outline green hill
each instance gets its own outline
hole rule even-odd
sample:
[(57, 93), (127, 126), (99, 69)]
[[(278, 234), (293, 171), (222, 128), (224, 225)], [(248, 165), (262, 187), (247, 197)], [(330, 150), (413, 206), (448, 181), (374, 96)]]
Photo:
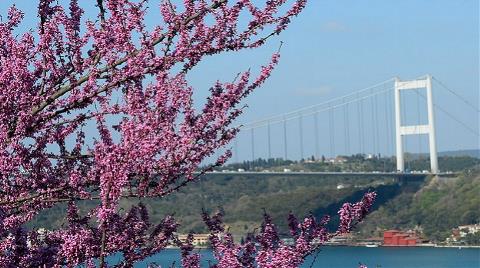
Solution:
[[(214, 211), (220, 209), (225, 211), (225, 220), (233, 232), (239, 234), (244, 234), (246, 230), (252, 230), (259, 226), (265, 209), (284, 228), (289, 211), (293, 211), (297, 215), (305, 215), (310, 212), (318, 214), (322, 212), (328, 212), (335, 216), (341, 203), (346, 200), (356, 201), (367, 189), (375, 190), (380, 187), (385, 189), (391, 187), (398, 188), (392, 178), (382, 178), (332, 177), (311, 178), (311, 176), (299, 177), (288, 177), (280, 175), (268, 177), (225, 174), (204, 179), (189, 185), (178, 192), (162, 199), (151, 199), (141, 200), (147, 207), (151, 213), (151, 218), (154, 222), (159, 220), (167, 214), (174, 214), (181, 224), (181, 231), (205, 232), (206, 228), (201, 219), (201, 210)], [(39, 215), (30, 227), (37, 227), (56, 228), (62, 224), (62, 207), (54, 207)], [(120, 203), (125, 210), (140, 201), (136, 199), (125, 199)], [(81, 206), (85, 209), (93, 206), (96, 202), (83, 202)]]
[[(268, 212), (279, 226), (282, 232), (286, 231), (286, 218), (290, 210), (300, 217), (310, 212), (317, 216), (335, 215), (342, 203), (358, 201), (366, 190), (376, 190), (379, 198), (375, 204), (374, 211), (365, 222), (360, 225), (358, 230), (363, 236), (377, 235), (379, 230), (395, 228), (404, 229), (418, 226), (422, 228), (427, 236), (441, 242), (450, 232), (451, 228), (464, 224), (480, 222), (480, 173), (477, 162), (469, 158), (454, 158), (448, 157), (443, 159), (452, 166), (460, 166), (466, 170), (457, 178), (441, 180), (428, 179), (422, 182), (399, 183), (391, 178), (352, 177), (347, 174), (341, 177), (325, 176), (314, 178), (308, 176), (288, 177), (284, 175), (258, 176), (247, 176), (240, 174), (221, 174), (192, 183), (178, 192), (162, 199), (146, 200), (131, 199), (123, 200), (121, 204), (125, 210), (132, 205), (141, 201), (145, 203), (151, 213), (152, 222), (157, 222), (167, 214), (173, 214), (181, 224), (180, 232), (192, 231), (201, 232), (207, 231), (200, 216), (202, 209), (213, 211), (220, 209), (226, 212), (225, 222), (234, 234), (242, 235), (257, 228), (261, 221), (264, 210)], [(57, 228), (63, 223), (64, 211), (60, 205), (41, 213), (29, 227), (45, 227), (49, 229)], [(84, 210), (95, 205), (95, 202), (84, 202), (80, 205)], [(305, 168), (312, 163), (294, 163), (297, 168)], [(337, 220), (334, 216), (330, 228), (335, 228)], [(417, 162), (422, 166), (426, 163)]]
[(377, 229), (388, 229), (392, 228), (403, 229), (418, 227), (422, 228), (426, 236), (435, 241), (442, 241), (450, 235), (451, 229), (460, 225), (480, 223), (480, 171), (478, 168), (466, 173), (461, 174), (458, 178), (445, 180), (431, 180), (417, 192), (404, 192), (395, 197), (372, 213), (362, 225), (360, 230), (367, 235), (375, 234)]

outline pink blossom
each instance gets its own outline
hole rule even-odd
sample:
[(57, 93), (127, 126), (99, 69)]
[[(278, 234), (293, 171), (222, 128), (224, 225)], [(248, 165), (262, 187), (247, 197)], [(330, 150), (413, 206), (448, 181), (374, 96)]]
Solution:
[[(241, 102), (270, 77), (281, 56), (277, 51), (259, 72), (245, 71), (233, 82), (217, 82), (211, 86), (210, 95), (202, 108), (196, 110), (192, 96), (195, 89), (187, 82), (186, 75), (206, 56), (262, 46), (271, 36), (278, 35), (305, 6), (306, 0), (286, 1), (220, 0), (183, 1), (183, 7), (178, 7), (162, 0), (157, 5), (161, 14), (155, 27), (150, 31), (145, 24), (148, 1), (118, 0), (68, 1), (38, 0), (38, 28), (20, 33), (23, 13), (14, 6), (9, 9), (0, 24), (0, 223), (0, 267), (67, 267), (105, 265), (105, 258), (112, 254), (123, 253), (123, 258), (119, 266), (128, 267), (175, 244), (181, 247), (183, 267), (199, 267), (200, 256), (192, 252), (191, 240), (181, 244), (175, 235), (178, 224), (168, 214), (159, 224), (150, 222), (146, 207), (140, 204), (125, 212), (119, 209), (120, 199), (130, 197), (140, 198), (163, 197), (174, 192), (197, 178), (197, 171), (203, 172), (213, 167), (200, 169), (201, 163), (221, 148), (225, 148), (238, 132), (231, 124), (242, 112)], [(267, 216), (260, 232), (242, 245), (235, 244), (232, 236), (223, 229), (220, 216), (203, 215), (212, 233), (211, 240), (220, 267), (277, 267), (298, 267), (306, 256), (318, 248), (312, 241), (324, 242), (332, 237), (325, 228), (326, 220), (317, 222), (312, 215), (299, 222), (290, 216), (290, 228), (295, 241), (293, 246), (283, 244), (271, 219)], [(60, 203), (67, 203), (66, 224), (41, 236), (35, 230), (27, 231), (22, 227), (39, 213)], [(338, 233), (348, 232), (369, 210), (375, 196), (372, 192), (359, 203), (344, 205), (340, 211), (341, 223)], [(75, 203), (83, 200), (99, 200), (99, 205), (81, 216)], [(88, 19), (79, 4), (96, 5), (97, 15)], [(212, 166), (222, 165), (231, 155), (228, 149)], [(88, 125), (96, 126), (94, 131), (85, 131)], [(239, 21), (240, 14), (245, 15), (248, 21)]]

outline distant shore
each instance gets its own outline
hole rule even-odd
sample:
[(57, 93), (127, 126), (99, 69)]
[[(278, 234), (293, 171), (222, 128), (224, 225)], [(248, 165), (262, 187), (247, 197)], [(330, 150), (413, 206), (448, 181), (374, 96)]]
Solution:
[(480, 246), (474, 245), (436, 245), (433, 247), (442, 248), (460, 248), (458, 249), (465, 248), (479, 248), (480, 250)]
[[(469, 249), (480, 249), (480, 246), (472, 245), (464, 245), (460, 246), (456, 245), (446, 245), (426, 244), (418, 244), (420, 245), (412, 246), (390, 246), (378, 245), (378, 247), (371, 247), (374, 248), (426, 248), (424, 247), (431, 248), (448, 248)], [(327, 244), (322, 246), (327, 247), (369, 247), (365, 245), (354, 244)], [(210, 249), (210, 247), (204, 246), (195, 246), (195, 248), (200, 249)], [(173, 246), (168, 246), (167, 249), (179, 249), (179, 247)]]
[[(428, 244), (418, 244), (414, 246), (405, 246), (397, 245), (393, 246), (387, 245), (379, 245), (375, 247), (390, 248), (416, 248), (420, 247), (439, 248), (460, 248), (458, 249), (467, 248), (479, 248), (480, 250), (480, 245), (448, 245)], [(327, 244), (323, 246), (336, 246), (355, 247), (369, 247), (369, 246), (362, 244)]]

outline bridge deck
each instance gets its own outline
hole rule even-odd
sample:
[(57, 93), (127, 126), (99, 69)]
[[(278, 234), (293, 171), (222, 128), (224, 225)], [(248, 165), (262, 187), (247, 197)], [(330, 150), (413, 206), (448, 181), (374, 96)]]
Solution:
[(243, 172), (231, 171), (228, 172), (224, 171), (222, 172), (207, 172), (206, 175), (212, 176), (219, 175), (244, 175), (267, 176), (309, 176), (313, 175), (326, 176), (354, 176), (389, 177), (424, 177), (432, 175), (443, 176), (455, 176), (455, 173), (440, 173), (436, 174), (428, 173), (415, 173), (383, 172), (255, 172), (247, 171)]

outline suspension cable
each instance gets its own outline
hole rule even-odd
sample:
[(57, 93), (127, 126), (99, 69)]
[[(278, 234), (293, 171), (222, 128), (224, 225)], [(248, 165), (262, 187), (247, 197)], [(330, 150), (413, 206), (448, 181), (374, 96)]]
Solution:
[(285, 162), (288, 158), (287, 150), (287, 135), (286, 122), (287, 124), (286, 118), (283, 122), (283, 126), (284, 142), (284, 158)]
[[(421, 125), (420, 112), (420, 98), (417, 97), (417, 125)], [(422, 146), (422, 137), (421, 135), (417, 135), (418, 137), (418, 154), (419, 158), (421, 158)], [(418, 89), (415, 89), (416, 94), (418, 95)]]
[(315, 155), (317, 161), (319, 158), (319, 137), (318, 120), (318, 113), (315, 113), (314, 116), (314, 126), (315, 144)]
[[(358, 134), (358, 139), (359, 149), (360, 153), (363, 153), (362, 142), (362, 129), (361, 122), (360, 117), (361, 119), (360, 106), (361, 102), (357, 102), (357, 116)], [(357, 97), (358, 99), (358, 96)]]
[[(263, 120), (252, 123), (246, 124), (240, 126), (236, 126), (241, 128), (244, 130), (248, 130), (252, 128), (257, 128), (265, 126), (267, 121), (271, 124), (275, 124), (280, 123), (286, 120), (287, 121), (296, 119), (300, 117), (300, 112), (298, 113), (293, 116), (287, 117), (285, 116), (286, 114), (284, 114), (282, 119), (278, 119), (279, 117), (280, 116), (272, 117), (268, 120)], [(316, 113), (327, 111), (344, 106), (348, 104), (353, 103), (373, 97), (373, 96), (381, 94), (393, 88), (394, 87), (391, 87), (386, 90), (382, 90), (369, 95), (364, 96), (360, 98), (351, 100), (350, 101), (334, 105), (330, 105), (329, 107), (322, 109), (317, 110), (310, 112), (301, 114), (303, 116), (307, 116), (312, 115)], [(287, 114), (292, 114), (293, 113), (289, 113)]]
[(268, 142), (267, 140), (268, 148), (268, 159), (271, 159), (272, 155), (271, 154), (271, 133), (270, 124), (268, 124), (267, 127), (267, 134)]
[(239, 138), (235, 137), (234, 142), (234, 155), (235, 163), (239, 163), (238, 150), (238, 139)]
[(362, 150), (362, 154), (364, 154), (366, 150), (365, 146), (365, 142), (364, 121), (364, 117), (363, 100), (361, 100), (360, 103), (361, 103), (360, 108), (360, 117), (361, 135), (361, 140)]
[(254, 167), (255, 156), (255, 152), (254, 148), (255, 150), (254, 137), (254, 129), (251, 129), (251, 151), (252, 163), (252, 167)]
[(350, 151), (350, 146), (349, 123), (348, 104), (344, 106), (344, 125), (345, 125), (344, 129), (345, 129), (344, 133), (345, 137), (345, 151), (346, 155), (349, 155)]
[(390, 133), (390, 129), (388, 107), (388, 102), (389, 92), (385, 92), (387, 93), (384, 95), (385, 102), (384, 103), (384, 109), (385, 125), (385, 129), (386, 133), (385, 137), (386, 147), (386, 153), (387, 155), (390, 154), (390, 139), (389, 137)]
[(452, 90), (443, 83), (434, 77), (432, 77), (435, 81), (439, 83), (439, 85), (461, 100), (466, 104), (475, 110), (475, 111), (480, 113), (480, 109), (461, 96), (453, 90)]
[(385, 84), (394, 80), (394, 78), (390, 78), (390, 79), (384, 81), (376, 84), (356, 91), (352, 93), (347, 94), (343, 96), (337, 97), (321, 103), (309, 106), (295, 110), (289, 112), (282, 115), (272, 116), (271, 117), (256, 121), (249, 123), (248, 125), (252, 126), (253, 125), (263, 124), (267, 121), (273, 120), (278, 122), (278, 118), (284, 116), (284, 117), (288, 117), (292, 115), (297, 115), (301, 113), (305, 114), (304, 115), (308, 114), (308, 115), (312, 114), (311, 112), (305, 113), (304, 112), (321, 107), (328, 105), (329, 107), (331, 106), (333, 102), (344, 99), (369, 90), (380, 87), (381, 85)]
[(372, 133), (372, 154), (375, 155), (376, 150), (377, 152), (376, 143), (376, 128), (375, 119), (375, 115), (374, 104), (375, 106), (374, 100), (372, 97), (370, 100), (371, 105), (370, 107), (371, 115)]
[(299, 132), (300, 138), (299, 136), (300, 154), (300, 158), (301, 160), (304, 159), (304, 154), (303, 143), (304, 145), (303, 138), (303, 123), (302, 116), (300, 116), (299, 119)]
[(380, 152), (380, 140), (379, 127), (379, 123), (378, 106), (378, 100), (377, 96), (379, 95), (376, 95), (373, 97), (375, 101), (374, 109), (375, 111), (375, 123), (374, 121), (376, 128), (375, 126), (376, 138), (376, 148), (375, 153), (378, 155)]
[(329, 123), (330, 141), (330, 153), (331, 157), (335, 157), (335, 139), (334, 134), (335, 136), (334, 123), (334, 116), (333, 109), (332, 107), (329, 111)]
[[(480, 136), (480, 134), (469, 126), (458, 119), (453, 115), (444, 109), (440, 106), (434, 103), (433, 106), (444, 113), (453, 120), (460, 124), (461, 125), (472, 133), (477, 136)], [(418, 95), (425, 99), (427, 98), (422, 94), (418, 92), (417, 93)]]

